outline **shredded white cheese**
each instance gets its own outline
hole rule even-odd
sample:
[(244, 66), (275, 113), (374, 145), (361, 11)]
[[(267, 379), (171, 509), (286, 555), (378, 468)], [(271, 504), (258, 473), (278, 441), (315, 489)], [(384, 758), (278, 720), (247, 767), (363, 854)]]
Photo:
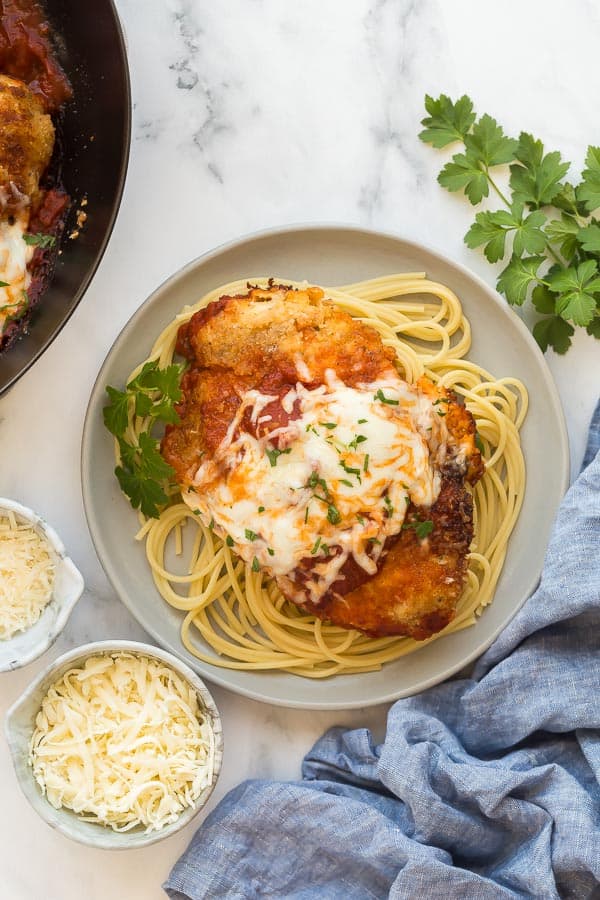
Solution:
[(42, 703), (31, 742), (29, 759), (36, 779), (46, 797), (55, 808), (66, 807), (81, 815), (84, 820), (99, 823), (120, 832), (143, 825), (147, 834), (175, 821), (184, 809), (194, 806), (201, 793), (213, 781), (214, 737), (208, 717), (200, 707), (195, 690), (174, 670), (161, 661), (122, 652), (88, 658), (83, 667), (71, 669), (50, 688)]
[(17, 318), (25, 312), (28, 303), (27, 290), (31, 282), (31, 274), (28, 268), (34, 253), (35, 247), (27, 244), (23, 238), (27, 229), (29, 220), (29, 210), (24, 210), (11, 220), (0, 219), (0, 335), (8, 321)]
[[(346, 386), (331, 369), (326, 371), (324, 384), (312, 390), (299, 383), (280, 399), (282, 408), (289, 416), (296, 407), (300, 415), (258, 437), (239, 427), (248, 409), (253, 425), (269, 418), (263, 412), (277, 397), (251, 390), (242, 395), (240, 406), (213, 458), (202, 463), (183, 498), (220, 537), (227, 539), (246, 563), (279, 579), (289, 589), (288, 579), (304, 559), (314, 561), (305, 589), (312, 603), (318, 603), (339, 576), (349, 556), (369, 574), (374, 574), (386, 538), (400, 533), (409, 504), (429, 508), (440, 494), (440, 474), (430, 447), (433, 436), (442, 447), (445, 427), (430, 400), (395, 374), (354, 387)], [(300, 603), (305, 599), (301, 591), (293, 597)]]
[(18, 632), (26, 630), (35, 624), (52, 597), (55, 569), (48, 545), (31, 524), (19, 522), (12, 511), (7, 511), (0, 516), (0, 639), (7, 640)]

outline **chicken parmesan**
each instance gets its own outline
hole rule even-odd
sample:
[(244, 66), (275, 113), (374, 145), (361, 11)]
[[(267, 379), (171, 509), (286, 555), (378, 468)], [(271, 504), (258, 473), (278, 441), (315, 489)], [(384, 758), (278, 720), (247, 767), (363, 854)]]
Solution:
[(50, 277), (53, 264), (53, 248), (64, 224), (68, 201), (66, 194), (48, 173), (55, 146), (55, 129), (52, 117), (72, 94), (69, 82), (53, 54), (49, 29), (41, 7), (33, 0), (0, 0), (0, 333), (0, 352), (8, 348), (26, 325), (32, 310), (39, 300)]
[(197, 311), (179, 330), (176, 350), (190, 362), (181, 384), (183, 396), (178, 408), (179, 423), (168, 425), (161, 445), (162, 455), (174, 470), (184, 503), (253, 570), (274, 578), (285, 598), (320, 619), (373, 636), (405, 635), (421, 641), (442, 630), (452, 619), (465, 585), (468, 552), (473, 536), (473, 504), (468, 485), (474, 485), (484, 472), (473, 417), (455, 394), (422, 376), (413, 385), (400, 378), (394, 349), (385, 346), (378, 332), (334, 305), (317, 286), (300, 289), (270, 281), (267, 287), (248, 286), (247, 292), (224, 296)]

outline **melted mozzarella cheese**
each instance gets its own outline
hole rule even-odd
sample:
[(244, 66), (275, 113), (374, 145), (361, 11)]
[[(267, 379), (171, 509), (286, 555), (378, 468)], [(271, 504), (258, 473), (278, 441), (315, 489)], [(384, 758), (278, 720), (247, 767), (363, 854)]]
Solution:
[(29, 523), (19, 523), (10, 510), (5, 516), (0, 516), (0, 639), (4, 640), (9, 639), (18, 632), (26, 630), (34, 625), (51, 599), (54, 585), (55, 568), (48, 544)]
[(50, 803), (56, 808), (66, 807), (92, 821), (123, 831), (143, 825), (148, 833), (174, 822), (186, 807), (194, 806), (203, 791), (212, 781), (214, 761), (214, 735), (206, 714), (200, 709), (196, 692), (179, 674), (161, 661), (125, 653), (87, 658), (84, 667), (71, 669), (48, 690), (36, 719), (36, 728), (31, 740), (29, 761), (36, 779)]
[(0, 220), (0, 334), (2, 334), (7, 321), (18, 316), (24, 312), (27, 306), (27, 290), (31, 281), (28, 265), (32, 258), (35, 248), (27, 244), (23, 238), (28, 226), (29, 214), (26, 209), (18, 216), (14, 217), (12, 224), (6, 219)]
[(269, 418), (262, 411), (277, 398), (254, 391), (247, 392), (223, 442), (212, 459), (202, 463), (184, 499), (219, 535), (231, 537), (237, 553), (249, 564), (282, 578), (289, 578), (302, 560), (314, 560), (313, 577), (305, 588), (315, 604), (340, 576), (340, 571), (350, 555), (367, 572), (374, 575), (385, 539), (400, 532), (409, 503), (427, 507), (434, 503), (440, 491), (440, 475), (432, 460), (429, 441), (434, 433), (439, 444), (444, 444), (444, 427), (430, 400), (395, 375), (351, 389), (328, 370), (325, 384), (311, 391), (299, 383), (280, 400), (287, 414), (299, 408), (300, 416), (258, 438), (239, 428), (247, 409), (254, 424)]

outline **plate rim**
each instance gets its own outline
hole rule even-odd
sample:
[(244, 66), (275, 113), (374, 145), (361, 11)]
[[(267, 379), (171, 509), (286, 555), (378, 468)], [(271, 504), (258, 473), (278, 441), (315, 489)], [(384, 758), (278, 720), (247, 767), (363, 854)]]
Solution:
[[(332, 222), (303, 222), (261, 229), (221, 243), (196, 257), (163, 280), (141, 303), (118, 333), (107, 353), (92, 387), (85, 415), (81, 442), (80, 473), (83, 503), (87, 526), (96, 555), (112, 588), (133, 617), (158, 645), (181, 658), (181, 648), (176, 647), (140, 618), (137, 611), (129, 601), (128, 593), (118, 588), (118, 574), (114, 574), (109, 561), (105, 561), (99, 549), (100, 537), (90, 523), (93, 503), (89, 484), (84, 477), (90, 446), (89, 437), (98, 396), (104, 393), (105, 371), (149, 305), (172, 284), (185, 278), (190, 272), (222, 254), (258, 239), (312, 231), (344, 231), (401, 242), (409, 248), (428, 254), (458, 271), (483, 291), (499, 310), (504, 318), (517, 328), (536, 357), (551, 396), (558, 429), (556, 436), (563, 462), (559, 480), (560, 496), (564, 497), (570, 481), (570, 449), (565, 417), (556, 385), (543, 353), (524, 322), (488, 283), (462, 263), (456, 261), (432, 246), (391, 231), (385, 231), (355, 224)], [(371, 700), (342, 701), (286, 699), (272, 696), (255, 689), (230, 684), (218, 668), (197, 660), (196, 665), (200, 676), (221, 687), (252, 700), (286, 708), (325, 710), (355, 709), (385, 704), (420, 693), (447, 680), (478, 659), (507, 627), (536, 589), (542, 573), (537, 570), (527, 581), (528, 586), (507, 622), (496, 627), (483, 643), (458, 662), (420, 682), (418, 690), (391, 690)], [(186, 658), (186, 663), (194, 667)]]

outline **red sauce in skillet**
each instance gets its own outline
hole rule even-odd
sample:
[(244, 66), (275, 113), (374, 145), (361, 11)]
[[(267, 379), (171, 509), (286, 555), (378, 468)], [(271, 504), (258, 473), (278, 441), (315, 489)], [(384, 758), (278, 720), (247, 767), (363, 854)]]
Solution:
[(42, 98), (46, 112), (56, 113), (64, 102), (71, 98), (72, 90), (67, 78), (54, 54), (50, 26), (41, 7), (32, 0), (0, 0), (0, 72), (23, 81), (28, 84), (31, 90)]

